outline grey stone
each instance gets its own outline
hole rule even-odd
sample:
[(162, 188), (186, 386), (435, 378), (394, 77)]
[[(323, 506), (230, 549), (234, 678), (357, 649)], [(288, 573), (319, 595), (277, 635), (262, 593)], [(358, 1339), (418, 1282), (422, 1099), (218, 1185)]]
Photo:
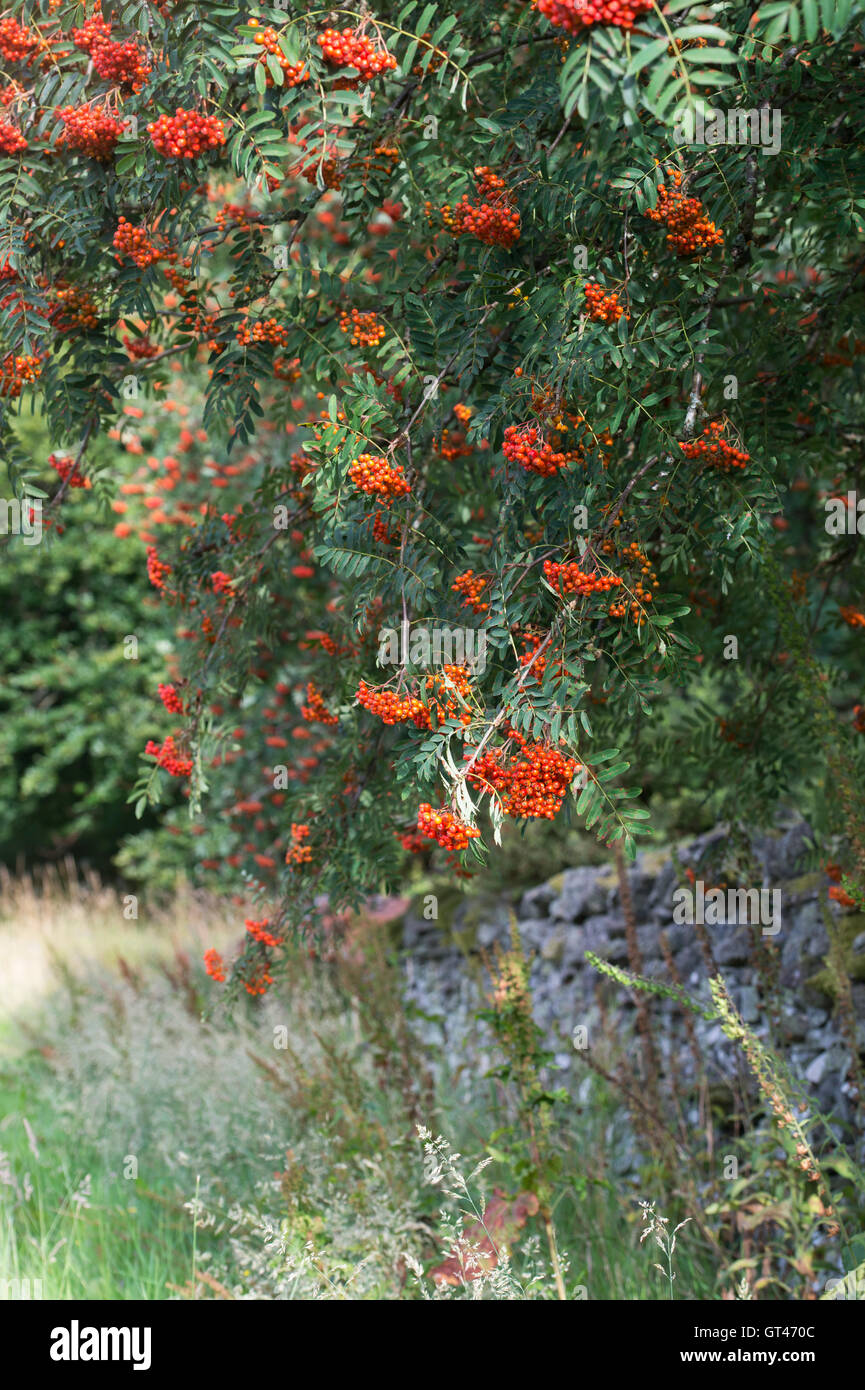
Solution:
[[(574, 1026), (587, 1025), (591, 1040), (601, 1042), (595, 989), (604, 991), (609, 1029), (620, 1047), (634, 1050), (634, 995), (587, 967), (585, 951), (629, 969), (623, 914), (607, 868), (580, 866), (523, 893), (519, 910), (521, 939), (530, 956), (534, 1014), (556, 1064), (549, 1069), (549, 1085), (585, 1086), (584, 1064), (570, 1045)], [(808, 982), (822, 970), (827, 948), (826, 933), (814, 894), (784, 894), (781, 933), (769, 943), (780, 955), (780, 982), (784, 991), (781, 1036), (784, 1055), (796, 1074), (805, 1076), (814, 1089), (816, 1103), (840, 1117), (851, 1116), (849, 1053), (840, 1036), (833, 1001)], [(474, 1017), (490, 985), (483, 971), (480, 992), (466, 972), (462, 952), (439, 925), (409, 911), (402, 921), (407, 996), (428, 1019), (417, 1018), (414, 1026), (447, 1067), (477, 1070), (479, 1045), (489, 1051), (483, 1070), (500, 1061), (488, 1026)], [(672, 894), (679, 879), (669, 858), (659, 863), (654, 855), (642, 855), (629, 873), (643, 974), (669, 984), (669, 972), (660, 952), (660, 931), (665, 929), (678, 973), (691, 995), (709, 1002), (706, 966), (693, 926), (672, 922)], [(740, 1014), (762, 1039), (767, 1037), (768, 1021), (752, 959), (752, 928), (730, 923), (707, 927), (712, 949)], [(685, 1084), (693, 1087), (694, 1069), (680, 1008), (674, 1001), (657, 996), (649, 999), (661, 1072), (668, 1072), (674, 1060)], [(755, 858), (775, 885), (804, 862), (806, 828), (784, 824), (778, 834), (754, 845)], [(718, 1025), (694, 1016), (693, 1021), (707, 1075), (730, 1086), (742, 1068), (741, 1054)], [(491, 900), (478, 915), (477, 944), (485, 950), (509, 937), (509, 902)], [(715, 833), (697, 837), (680, 857), (708, 879), (714, 871), (702, 856), (724, 837)], [(854, 981), (852, 989), (859, 1044), (865, 1050), (865, 981)], [(455, 928), (472, 920), (478, 909), (468, 899), (454, 916)], [(632, 1171), (640, 1156), (632, 1143), (624, 1171)], [(613, 1123), (615, 1144), (627, 1130), (624, 1118)], [(865, 954), (865, 931), (853, 942), (856, 955)]]
[(750, 963), (752, 954), (752, 944), (750, 934), (747, 929), (726, 929), (719, 927), (709, 929), (715, 958), (719, 966), (744, 965)]
[(561, 889), (559, 895), (550, 903), (550, 915), (553, 919), (574, 922), (580, 921), (589, 916), (603, 912), (607, 901), (607, 892), (598, 882), (598, 870), (588, 867), (566, 871), (562, 876)]
[(737, 991), (735, 1002), (744, 1021), (749, 1024), (757, 1023), (762, 1018), (757, 988), (750, 986), (746, 986)]
[(546, 938), (552, 933), (552, 925), (547, 919), (539, 918), (532, 919), (525, 919), (519, 922), (519, 933), (524, 949), (534, 951), (540, 951)]
[(548, 883), (544, 883), (526, 891), (523, 895), (517, 909), (518, 918), (533, 918), (541, 915), (546, 912), (557, 895), (557, 889)]
[(822, 1079), (828, 1065), (828, 1054), (824, 1053), (820, 1053), (811, 1063), (808, 1067), (805, 1073), (806, 1078), (812, 1085), (818, 1085)]

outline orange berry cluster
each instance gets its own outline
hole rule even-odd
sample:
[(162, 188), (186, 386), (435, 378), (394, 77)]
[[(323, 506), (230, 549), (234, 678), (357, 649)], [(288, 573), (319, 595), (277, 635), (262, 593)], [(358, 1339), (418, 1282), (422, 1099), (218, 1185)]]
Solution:
[(27, 141), (17, 127), (3, 119), (0, 123), (0, 153), (8, 156), (12, 156), (27, 148)]
[(298, 865), (311, 862), (312, 858), (312, 848), (304, 842), (309, 838), (310, 830), (308, 825), (292, 823), (291, 828), (291, 840), (285, 856), (285, 863)]
[(660, 184), (657, 206), (646, 210), (645, 216), (653, 222), (665, 225), (668, 229), (666, 240), (668, 246), (680, 258), (703, 255), (724, 244), (724, 235), (714, 224), (706, 219), (704, 206), (698, 198), (687, 198), (679, 191), (682, 180), (682, 170), (672, 169), (673, 186)]
[(415, 831), (404, 832), (396, 831), (394, 832), (405, 850), (411, 853), (417, 854), (422, 853), (427, 849), (427, 845), (424, 836)]
[(129, 355), (134, 360), (146, 360), (157, 355), (160, 350), (159, 345), (153, 342), (146, 334), (131, 338), (124, 333), (123, 341)]
[(234, 597), (235, 593), (234, 586), (234, 581), (230, 575), (220, 569), (212, 572), (210, 577), (211, 587), (214, 593), (218, 595), (227, 595)]
[(738, 468), (744, 468), (750, 460), (749, 454), (735, 447), (722, 437), (725, 426), (724, 421), (712, 421), (704, 428), (702, 436), (696, 440), (681, 442), (679, 447), (688, 459), (703, 459), (722, 470), (729, 471)]
[(339, 321), (339, 328), (345, 334), (351, 334), (350, 342), (351, 346), (376, 347), (386, 336), (386, 328), (379, 320), (375, 312), (362, 312), (353, 307), (350, 312), (342, 312)]
[(858, 704), (853, 708), (853, 727), (857, 733), (865, 733), (865, 706)]
[(216, 117), (178, 107), (174, 116), (162, 115), (154, 122), (148, 124), (147, 129), (154, 147), (165, 158), (178, 159), (192, 159), (207, 150), (224, 145), (226, 140), (223, 122)]
[(95, 46), (109, 42), (111, 34), (111, 24), (104, 19), (100, 14), (95, 13), (87, 17), (83, 25), (72, 31), (72, 40), (75, 47), (91, 56)]
[(59, 332), (90, 331), (98, 326), (99, 316), (95, 301), (90, 293), (78, 286), (59, 284), (53, 288), (51, 293), (54, 304), (50, 316), (51, 321)]
[(831, 885), (828, 890), (828, 897), (833, 900), (838, 902), (840, 906), (849, 907), (856, 907), (856, 900), (852, 897), (839, 885)]
[(431, 707), (422, 709), (422, 720), (416, 717), (415, 721), (418, 727), (431, 728), (431, 713), (434, 709), (440, 722), (446, 719), (458, 718), (465, 726), (471, 722), (471, 714), (462, 708), (458, 697), (467, 698), (470, 693), (469, 673), (466, 666), (447, 664), (442, 667), (442, 671), (427, 677), (424, 687)]
[(265, 966), (259, 965), (253, 969), (252, 974), (243, 981), (246, 992), (252, 996), (263, 996), (273, 982), (273, 978)]
[(12, 17), (5, 17), (0, 20), (0, 52), (7, 61), (11, 63), (26, 61), (38, 46), (38, 41), (37, 37)]
[(283, 943), (283, 938), (275, 936), (266, 929), (270, 926), (269, 919), (258, 921), (251, 919), (245, 919), (245, 927), (252, 939), (262, 945), (275, 949)]
[(335, 66), (355, 69), (359, 73), (358, 81), (368, 82), (380, 74), (395, 69), (397, 65), (396, 58), (384, 48), (377, 46), (370, 38), (346, 28), (342, 32), (329, 28), (316, 38), (327, 62)]
[(77, 107), (56, 108), (55, 114), (64, 124), (64, 128), (56, 142), (58, 146), (64, 147), (100, 162), (107, 162), (112, 159), (116, 145), (127, 125), (127, 121), (119, 120), (107, 110), (96, 105)]
[(57, 456), (52, 453), (48, 460), (49, 466), (56, 471), (69, 488), (91, 488), (90, 480), (81, 473), (76, 464), (75, 459), (71, 456)]
[(159, 590), (165, 590), (165, 580), (172, 571), (171, 565), (158, 559), (157, 547), (150, 545), (147, 549), (146, 555), (147, 573), (151, 584)]
[(582, 457), (578, 450), (564, 451), (556, 450), (546, 438), (541, 427), (535, 425), (507, 426), (504, 434), (503, 453), (509, 461), (518, 463), (524, 470), (546, 477), (553, 476), (570, 463), (577, 461)]
[(156, 758), (157, 766), (164, 769), (172, 776), (180, 778), (189, 776), (192, 772), (193, 760), (178, 753), (173, 736), (167, 736), (161, 746), (151, 739), (145, 746), (145, 755)]
[(399, 539), (399, 532), (391, 529), (385, 520), (380, 511), (377, 511), (374, 517), (373, 524), (373, 538), (376, 542), (387, 545), (395, 545)]
[(532, 661), (541, 644), (544, 639), (540, 634), (528, 632), (522, 636), (523, 651), (519, 659), (520, 666), (525, 666), (532, 662), (530, 676), (541, 683), (547, 664), (547, 656), (545, 652)]
[(583, 29), (595, 25), (613, 26), (625, 30), (631, 30), (638, 17), (653, 8), (653, 0), (533, 0), (537, 10), (548, 18), (551, 23), (572, 33), (578, 33)]
[(620, 564), (632, 566), (639, 569), (639, 577), (633, 581), (633, 599), (629, 602), (625, 601), (615, 602), (609, 607), (609, 616), (616, 618), (625, 617), (629, 610), (634, 621), (641, 624), (644, 617), (644, 606), (655, 599), (654, 590), (659, 587), (659, 581), (646, 555), (636, 542), (632, 542), (619, 553)]
[(472, 839), (479, 838), (480, 832), (477, 827), (467, 825), (450, 811), (444, 808), (435, 810), (427, 803), (419, 805), (417, 827), (418, 833), (434, 841), (444, 848), (454, 851), (464, 850)]
[(480, 757), (468, 775), (468, 781), (483, 790), (492, 790), (501, 797), (503, 814), (513, 818), (538, 819), (552, 819), (558, 814), (573, 779), (581, 766), (576, 760), (565, 755), (558, 749), (539, 743), (530, 743), (511, 729), (510, 735), (521, 747), (515, 762), (508, 757), (506, 745), (491, 749)]
[(226, 974), (224, 962), (219, 952), (214, 948), (209, 948), (204, 954), (203, 959), (206, 973), (217, 982), (224, 982), (226, 978)]
[(377, 715), (385, 725), (394, 725), (412, 720), (416, 721), (426, 715), (422, 702), (415, 696), (410, 694), (401, 695), (395, 691), (374, 689), (361, 679), (356, 695), (359, 704), (371, 713)]
[(569, 562), (561, 563), (548, 560), (543, 563), (544, 574), (550, 584), (566, 595), (576, 594), (583, 596), (604, 592), (622, 585), (622, 578), (613, 574), (585, 573), (577, 562)]
[(124, 255), (142, 270), (161, 260), (161, 253), (150, 240), (147, 229), (142, 226), (135, 227), (121, 215), (118, 221), (118, 226), (113, 239), (113, 244), (119, 262)]
[(405, 476), (401, 465), (389, 463), (384, 457), (364, 453), (349, 467), (349, 477), (356, 487), (364, 493), (388, 500), (384, 505), (390, 505), (390, 501), (411, 492), (410, 486)]
[(841, 606), (839, 610), (840, 615), (844, 622), (854, 629), (859, 628), (865, 628), (865, 613), (860, 612), (851, 606)]
[(450, 461), (458, 458), (472, 455), (474, 451), (473, 447), (467, 443), (465, 434), (461, 431), (452, 431), (444, 427), (440, 436), (432, 438), (432, 447), (440, 456)]
[(288, 330), (279, 324), (275, 317), (255, 322), (251, 325), (247, 322), (238, 328), (236, 336), (237, 342), (243, 346), (255, 344), (268, 343), (284, 348), (288, 341)]
[(345, 179), (345, 171), (337, 158), (329, 157), (322, 160), (317, 158), (299, 168), (298, 172), (310, 183), (317, 185), (320, 179), (325, 189), (340, 189)]
[(302, 718), (308, 722), (316, 722), (328, 725), (334, 725), (338, 723), (338, 716), (330, 713), (326, 706), (322, 694), (311, 681), (307, 684), (306, 695), (306, 703), (301, 710)]
[(465, 194), (456, 206), (446, 205), (439, 210), (446, 229), (454, 236), (472, 235), (485, 244), (510, 248), (520, 237), (520, 215), (505, 181), (487, 166), (478, 166), (473, 169), (479, 202), (473, 203)]
[(95, 72), (106, 81), (127, 88), (132, 91), (139, 91), (152, 70), (152, 66), (147, 56), (134, 40), (116, 41), (111, 39), (111, 26), (99, 15), (95, 14), (87, 18), (84, 25), (72, 31), (72, 40), (75, 46), (89, 55)]
[(24, 385), (39, 379), (42, 369), (42, 360), (38, 355), (32, 354), (15, 355), (11, 354), (0, 362), (0, 397), (13, 398), (19, 397)]
[(844, 871), (840, 864), (832, 862), (823, 866), (828, 877), (832, 880), (833, 886), (828, 889), (828, 897), (845, 907), (853, 907), (857, 906), (856, 900), (839, 885)]
[(424, 687), (429, 702), (426, 706), (417, 695), (407, 693), (400, 695), (397, 691), (373, 689), (362, 679), (355, 695), (361, 706), (379, 717), (388, 725), (411, 722), (419, 729), (431, 729), (433, 711), (440, 722), (450, 718), (458, 718), (465, 725), (471, 722), (471, 713), (461, 708), (458, 697), (467, 697), (470, 691), (469, 674), (466, 666), (444, 665), (441, 672), (427, 677)]
[[(589, 282), (584, 288), (588, 316), (592, 321), (608, 324), (617, 323), (624, 312), (623, 306), (619, 302), (616, 292), (608, 292), (601, 286), (595, 282)], [(629, 320), (630, 315), (624, 315)]]
[[(267, 61), (268, 53), (275, 58), (284, 75), (284, 86), (291, 88), (309, 79), (309, 72), (303, 63), (293, 65), (281, 50), (277, 32), (273, 27), (267, 26), (254, 35), (254, 42), (265, 50), (258, 64), (264, 68), (266, 86), (270, 87), (274, 86), (274, 79)], [(248, 21), (250, 27), (259, 28), (259, 21), (253, 18)]]
[(457, 577), (455, 581), (451, 586), (452, 591), (460, 594), (463, 598), (464, 606), (470, 606), (475, 613), (485, 612), (489, 610), (489, 604), (480, 597), (490, 584), (490, 576), (477, 575), (470, 569)]
[(174, 685), (161, 683), (158, 686), (158, 694), (163, 704), (168, 711), (172, 713), (183, 713), (183, 702)]

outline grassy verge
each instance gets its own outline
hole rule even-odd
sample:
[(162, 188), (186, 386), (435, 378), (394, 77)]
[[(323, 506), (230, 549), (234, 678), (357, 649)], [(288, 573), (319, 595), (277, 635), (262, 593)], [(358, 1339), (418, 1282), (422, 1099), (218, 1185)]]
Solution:
[[(5, 892), (0, 951), (18, 962), (0, 990), (2, 1101), (0, 1117), (0, 1279), (40, 1281), (44, 1298), (409, 1299), (429, 1297), (553, 1298), (556, 1294), (542, 1222), (530, 1208), (519, 1214), (527, 1179), (503, 1138), (515, 1119), (506, 1089), (470, 1064), (462, 1076), (432, 1083), (428, 1060), (408, 1030), (384, 928), (358, 933), (343, 957), (325, 966), (299, 951), (272, 995), (227, 1009), (200, 964), (203, 945), (226, 945), (237, 933), (236, 920), (210, 904), (179, 902), (172, 913), (129, 922), (115, 896), (98, 887), (16, 885)], [(663, 1299), (669, 1294), (642, 1231), (638, 1199), (649, 1198), (674, 1222), (695, 1214), (674, 1176), (645, 1164), (639, 1180), (624, 1175), (623, 1151), (635, 1141), (617, 1098), (598, 1078), (588, 1075), (579, 1100), (559, 1107), (548, 1137), (553, 1177), (549, 1203), (568, 1298)], [(737, 1250), (693, 1220), (680, 1237), (676, 1255), (676, 1298), (718, 1299)], [(434, 1282), (459, 1243), (476, 1279)], [(418, 1126), (451, 1142), (421, 1144)]]

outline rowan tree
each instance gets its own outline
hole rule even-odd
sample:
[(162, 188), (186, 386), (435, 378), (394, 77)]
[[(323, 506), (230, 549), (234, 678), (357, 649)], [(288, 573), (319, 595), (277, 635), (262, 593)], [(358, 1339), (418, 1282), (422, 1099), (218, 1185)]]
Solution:
[[(794, 800), (821, 833), (846, 836), (848, 887), (865, 884), (862, 804), (865, 610), (856, 469), (863, 442), (864, 291), (861, 7), (844, 0), (759, 5), (515, 0), (494, 9), (445, 1), (323, 9), (136, 1), (110, 6), (18, 0), (1, 20), (1, 440), (20, 504), (44, 500), (45, 545), (66, 544), (80, 488), (93, 487), (178, 624), (133, 799), (139, 810), (179, 783), (197, 829), (206, 872), (256, 888), (267, 907), (236, 970), (252, 993), (266, 986), (286, 931), (400, 881), (411, 853), (438, 854), (461, 875), (494, 854), (505, 824), (567, 817), (632, 854), (661, 800), (680, 794), (739, 825), (770, 824), (779, 800)], [(483, 634), (483, 662), (414, 659), (411, 638), (448, 629)], [(38, 402), (53, 435), (51, 459), (27, 457), (15, 421)], [(92, 466), (93, 443), (114, 439), (117, 466)]]

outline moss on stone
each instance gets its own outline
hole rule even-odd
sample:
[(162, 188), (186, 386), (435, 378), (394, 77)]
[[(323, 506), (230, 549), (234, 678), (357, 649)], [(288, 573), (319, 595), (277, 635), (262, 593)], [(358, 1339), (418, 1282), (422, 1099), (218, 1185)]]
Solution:
[[(853, 981), (865, 981), (865, 955), (854, 955), (852, 948), (854, 940), (865, 930), (865, 913), (853, 913), (842, 916), (837, 922), (835, 929), (840, 950), (843, 967)], [(837, 992), (830, 967), (827, 963), (822, 969), (814, 974), (806, 983), (817, 989), (826, 996), (835, 999)]]

